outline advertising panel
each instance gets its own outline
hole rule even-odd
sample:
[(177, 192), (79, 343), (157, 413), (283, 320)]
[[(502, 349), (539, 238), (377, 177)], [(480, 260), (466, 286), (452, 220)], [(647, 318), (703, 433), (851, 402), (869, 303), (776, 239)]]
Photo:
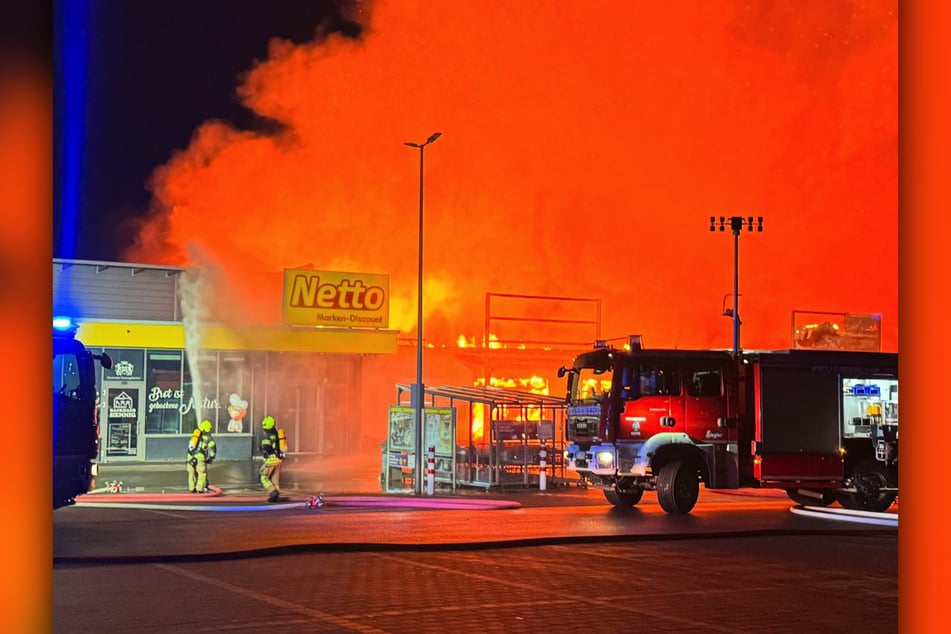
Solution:
[(391, 450), (414, 452), (416, 435), (415, 430), (415, 409), (411, 407), (407, 407), (391, 406), (389, 414), (389, 446)]
[[(403, 487), (406, 483), (406, 477), (415, 477), (415, 467), (416, 411), (413, 407), (392, 406), (389, 409), (389, 429), (384, 458), (384, 486), (388, 491), (392, 484), (399, 483)], [(452, 477), (454, 461), (455, 427), (455, 408), (423, 408), (424, 431), (423, 456), (427, 455), (429, 446), (435, 447), (435, 464), (436, 476), (442, 481)]]
[(299, 326), (328, 326), (342, 328), (384, 329), (389, 327), (389, 276), (380, 274), (354, 273), (300, 269), (285, 269), (283, 285), (283, 316), (285, 324)]
[(435, 452), (437, 456), (453, 456), (454, 418), (455, 408), (424, 408), (425, 442), (424, 450), (431, 446), (435, 446)]

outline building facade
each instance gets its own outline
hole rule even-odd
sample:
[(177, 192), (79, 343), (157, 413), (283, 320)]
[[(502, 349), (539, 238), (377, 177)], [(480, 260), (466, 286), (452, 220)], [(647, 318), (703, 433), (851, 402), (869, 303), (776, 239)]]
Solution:
[[(212, 421), (220, 460), (250, 460), (257, 451), (261, 418), (270, 414), (287, 433), (291, 454), (349, 453), (369, 444), (360, 422), (364, 417), (364, 369), (368, 359), (397, 354), (399, 332), (382, 328), (295, 327), (279, 323), (239, 327), (210, 322), (194, 325), (182, 309), (182, 289), (190, 269), (117, 263), (53, 259), (53, 314), (73, 317), (79, 324), (77, 335), (91, 350), (108, 352), (116, 362), (111, 370), (102, 370), (100, 386), (101, 463), (128, 461), (181, 462), (188, 437), (201, 419)], [(384, 417), (376, 443), (385, 431)], [(280, 304), (280, 296), (267, 300)]]

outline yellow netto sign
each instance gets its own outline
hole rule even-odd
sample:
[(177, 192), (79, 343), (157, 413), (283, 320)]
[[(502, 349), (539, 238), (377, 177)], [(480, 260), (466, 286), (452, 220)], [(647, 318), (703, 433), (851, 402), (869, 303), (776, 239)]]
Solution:
[(323, 271), (317, 271), (309, 269), (285, 269), (283, 285), (283, 314), (285, 323), (290, 325), (311, 326), (317, 325), (344, 328), (388, 328), (389, 290), (389, 279), (388, 275)]

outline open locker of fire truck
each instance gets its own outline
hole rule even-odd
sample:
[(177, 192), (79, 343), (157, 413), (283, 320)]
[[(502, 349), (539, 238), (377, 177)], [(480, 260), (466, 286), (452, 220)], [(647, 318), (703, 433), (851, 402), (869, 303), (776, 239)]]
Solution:
[(601, 346), (577, 356), (570, 367), (560, 368), (559, 376), (568, 376), (565, 461), (568, 469), (602, 490), (609, 503), (622, 508), (638, 504), (645, 490), (656, 491), (659, 504), (669, 514), (688, 514), (697, 502), (701, 483), (708, 489), (766, 488), (781, 489), (798, 504), (826, 506), (836, 502), (849, 509), (884, 512), (896, 501), (898, 488), (898, 353), (795, 350), (733, 353), (726, 351), (644, 350), (640, 336), (631, 336), (627, 349)]

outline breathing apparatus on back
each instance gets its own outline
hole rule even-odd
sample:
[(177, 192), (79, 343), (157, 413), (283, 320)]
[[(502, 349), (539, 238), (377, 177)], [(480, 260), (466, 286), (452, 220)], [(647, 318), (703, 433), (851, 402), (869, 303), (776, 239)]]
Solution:
[[(285, 456), (287, 448), (287, 443), (284, 428), (278, 428), (276, 429), (278, 441), (277, 446), (273, 448), (274, 453), (278, 458), (283, 459)], [(275, 429), (275, 422), (273, 416), (266, 416), (262, 421), (262, 427), (266, 432), (270, 432)]]
[(189, 440), (188, 447), (188, 452), (190, 455), (195, 453), (198, 448), (200, 439), (202, 432), (200, 428), (196, 428), (193, 432)]

